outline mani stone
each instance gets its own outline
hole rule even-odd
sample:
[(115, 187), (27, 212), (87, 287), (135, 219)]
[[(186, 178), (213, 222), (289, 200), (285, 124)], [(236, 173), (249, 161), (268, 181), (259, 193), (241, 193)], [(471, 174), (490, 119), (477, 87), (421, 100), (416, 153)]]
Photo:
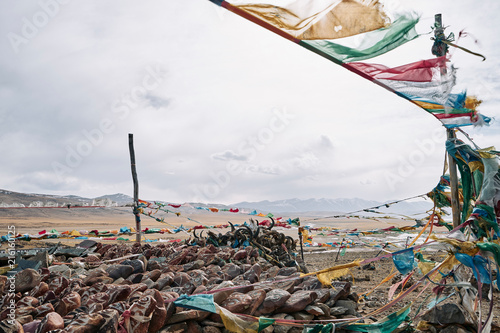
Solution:
[[(358, 314), (356, 310), (357, 310), (358, 306), (357, 303), (351, 300), (339, 300), (335, 303), (335, 307), (341, 307), (347, 309), (346, 314), (355, 316)], [(332, 315), (334, 315), (333, 312)]]
[(133, 267), (134, 269), (132, 273), (133, 274), (140, 273), (144, 273), (145, 271), (145, 265), (143, 261), (139, 259), (135, 259), (131, 260), (123, 260), (125, 261), (121, 262), (121, 265), (128, 265)]
[(422, 315), (422, 319), (429, 322), (433, 324), (447, 325), (448, 324), (469, 324), (474, 325), (474, 321), (463, 307), (459, 305), (451, 303), (446, 303), (433, 308)]
[(64, 327), (64, 321), (62, 317), (56, 312), (50, 312), (52, 313), (48, 313), (40, 323), (38, 327), (36, 332), (39, 333), (46, 333), (53, 330), (59, 329), (63, 329)]
[(241, 267), (233, 263), (227, 263), (222, 269), (223, 272), (227, 274), (233, 279), (242, 274), (242, 270)]
[(248, 312), (252, 316), (258, 308), (262, 303), (264, 300), (266, 296), (266, 292), (262, 289), (256, 289), (245, 294), (251, 298), (251, 305)]
[(273, 289), (267, 293), (266, 297), (261, 305), (257, 310), (262, 314), (266, 314), (273, 313), (277, 309), (284, 305), (291, 296), (290, 292), (280, 289)]
[(23, 293), (32, 289), (38, 285), (41, 281), (41, 277), (39, 273), (32, 269), (28, 268), (23, 270), (16, 274), (15, 279), (15, 293), (19, 292)]
[(13, 321), (13, 324), (10, 319), (5, 319), (0, 322), (0, 332), (13, 333), (24, 333), (24, 330), (22, 325), (16, 320)]
[(112, 279), (117, 280), (119, 278), (127, 279), (132, 273), (134, 271), (134, 267), (133, 267), (129, 265), (118, 264), (116, 265), (112, 265), (107, 268), (106, 271), (109, 275), (109, 277), (114, 278)]
[(236, 292), (233, 293), (220, 305), (225, 308), (229, 311), (233, 313), (242, 313), (247, 309), (249, 308), (252, 302), (252, 298), (248, 295), (242, 293)]
[(99, 329), (99, 333), (113, 333), (118, 331), (118, 330), (120, 315), (118, 311), (114, 309), (109, 309), (109, 308), (99, 312), (99, 314), (103, 317), (105, 321)]
[(284, 305), (278, 308), (278, 312), (288, 313), (292, 313), (300, 311), (305, 309), (307, 305), (311, 304), (317, 297), (317, 294), (313, 291), (297, 291), (296, 293), (292, 294), (290, 298), (286, 301)]

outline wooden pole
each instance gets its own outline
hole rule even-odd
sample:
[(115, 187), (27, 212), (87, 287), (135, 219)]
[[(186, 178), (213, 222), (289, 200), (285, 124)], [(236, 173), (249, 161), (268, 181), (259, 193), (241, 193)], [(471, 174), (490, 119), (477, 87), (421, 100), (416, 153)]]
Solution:
[[(450, 178), (451, 200), (452, 215), (454, 228), (460, 225), (461, 216), (460, 211), (459, 190), (457, 168), (453, 155), (448, 154)], [(435, 41), (431, 52), (438, 57), (443, 56), (447, 53), (448, 49), (447, 44), (440, 42), (445, 37), (444, 32), (444, 28), (442, 22), (442, 14), (435, 14), (435, 25), (434, 29)], [(447, 128), (447, 140), (454, 140), (456, 137), (455, 132), (453, 128)], [(446, 74), (446, 68), (444, 68), (442, 74)]]
[(129, 148), (131, 164), (131, 168), (134, 187), (134, 207), (133, 211), (135, 216), (136, 226), (136, 242), (141, 243), (141, 222), (139, 213), (138, 208), (139, 203), (138, 194), (139, 189), (136, 168), (135, 155), (133, 141), (133, 134), (129, 133), (128, 135), (129, 139)]
[[(451, 201), (452, 214), (453, 222), (453, 226), (454, 228), (460, 225), (461, 218), (460, 205), (459, 194), (458, 177), (456, 163), (453, 156), (450, 154), (448, 154), (449, 165), (450, 177)], [(447, 134), (448, 140), (453, 140), (456, 138), (455, 131), (452, 129), (447, 129)]]

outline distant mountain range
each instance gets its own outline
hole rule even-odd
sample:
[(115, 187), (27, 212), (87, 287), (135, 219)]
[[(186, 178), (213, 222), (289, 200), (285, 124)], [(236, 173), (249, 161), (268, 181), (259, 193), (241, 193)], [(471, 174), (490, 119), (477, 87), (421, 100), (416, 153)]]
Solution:
[(239, 208), (254, 209), (264, 211), (286, 213), (334, 213), (348, 213), (355, 212), (359, 215), (372, 215), (374, 212), (364, 211), (376, 207), (375, 211), (388, 214), (400, 214), (409, 215), (423, 213), (433, 207), (431, 200), (423, 201), (424, 200), (411, 202), (406, 201), (395, 204), (388, 204), (392, 201), (384, 202), (354, 198), (348, 199), (344, 198), (332, 199), (320, 198), (322, 199), (290, 199), (274, 201), (242, 202), (233, 205)]
[[(295, 198), (275, 201), (241, 202), (230, 205), (191, 203), (182, 208), (196, 207), (237, 208), (251, 210), (255, 210), (266, 213), (270, 212), (275, 213), (308, 213), (313, 215), (354, 213), (356, 215), (372, 216), (377, 214), (370, 211), (371, 209), (388, 215), (397, 214), (409, 215), (416, 214), (421, 214), (432, 208), (432, 202), (423, 200), (411, 202), (407, 201), (385, 206), (386, 202), (381, 202), (356, 198), (346, 199), (347, 198), (329, 199), (324, 198), (318, 199), (299, 199)], [(74, 195), (69, 195), (61, 196), (57, 195), (20, 193), (6, 190), (0, 190), (0, 207), (47, 207), (72, 205), (87, 206), (123, 206), (133, 204), (133, 198), (127, 195), (119, 193), (92, 198), (87, 198)]]
[(129, 196), (119, 193), (118, 194), (106, 195), (94, 198), (87, 198), (74, 195), (66, 195), (62, 196), (58, 195), (22, 193), (0, 189), (0, 207), (46, 207), (65, 206), (69, 205), (74, 206), (121, 206), (133, 203), (133, 199)]

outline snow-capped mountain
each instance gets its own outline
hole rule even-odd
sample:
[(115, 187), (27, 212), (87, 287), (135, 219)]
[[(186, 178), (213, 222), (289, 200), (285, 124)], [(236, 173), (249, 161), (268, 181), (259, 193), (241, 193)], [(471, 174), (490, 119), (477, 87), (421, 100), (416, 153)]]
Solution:
[(411, 202), (407, 201), (391, 204), (394, 201), (388, 201), (386, 207), (386, 202), (380, 202), (372, 200), (366, 200), (358, 198), (345, 199), (347, 198), (329, 199), (324, 198), (318, 199), (289, 199), (274, 201), (242, 202), (234, 204), (235, 207), (259, 210), (263, 211), (287, 213), (308, 212), (320, 212), (343, 213), (359, 212), (360, 215), (365, 215), (370, 211), (362, 211), (371, 209), (379, 212), (386, 213), (403, 214), (408, 215), (422, 213), (432, 208), (432, 202), (429, 200), (421, 200)]

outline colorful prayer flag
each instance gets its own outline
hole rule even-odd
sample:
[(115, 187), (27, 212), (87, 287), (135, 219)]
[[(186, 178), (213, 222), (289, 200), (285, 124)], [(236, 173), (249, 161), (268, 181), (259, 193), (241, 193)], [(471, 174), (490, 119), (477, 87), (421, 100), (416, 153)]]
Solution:
[(382, 10), (382, 6), (378, 0), (362, 1), (364, 0), (310, 0), (306, 2), (302, 1), (296, 1), (284, 6), (277, 6), (274, 4), (266, 4), (258, 3), (235, 5), (234, 6), (253, 16), (257, 17), (263, 21), (268, 23), (277, 29), (284, 31), (296, 38), (303, 40), (326, 39), (335, 39), (354, 35), (382, 28), (386, 26), (389, 22), (389, 18)]

